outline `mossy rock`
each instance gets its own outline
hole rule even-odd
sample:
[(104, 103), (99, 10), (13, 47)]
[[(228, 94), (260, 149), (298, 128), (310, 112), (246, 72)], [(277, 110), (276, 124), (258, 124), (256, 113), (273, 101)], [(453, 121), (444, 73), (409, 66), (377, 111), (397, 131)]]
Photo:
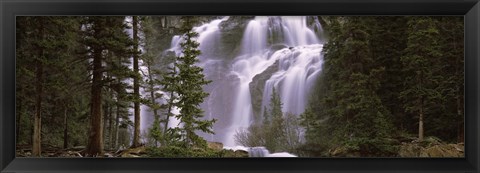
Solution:
[(402, 157), (419, 157), (422, 149), (422, 147), (417, 145), (412, 144), (408, 144), (404, 143), (400, 148), (399, 152), (399, 156)]
[(249, 155), (247, 151), (241, 150), (235, 150), (237, 151), (231, 150), (223, 150), (223, 157), (249, 157)]
[(422, 141), (423, 142), (414, 141), (407, 143), (404, 142), (400, 147), (399, 153), (398, 153), (400, 157), (464, 157), (464, 147), (462, 143), (458, 144), (446, 144), (442, 142), (437, 138), (433, 137), (429, 137)]
[(223, 148), (223, 144), (219, 142), (207, 142), (208, 148), (209, 148), (216, 151), (221, 151)]

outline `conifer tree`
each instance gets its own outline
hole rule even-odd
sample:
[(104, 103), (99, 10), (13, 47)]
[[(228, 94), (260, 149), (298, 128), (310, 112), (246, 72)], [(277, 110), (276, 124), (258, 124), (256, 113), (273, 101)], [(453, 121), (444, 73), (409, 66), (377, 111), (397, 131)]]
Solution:
[(140, 80), (141, 76), (139, 73), (139, 54), (138, 50), (139, 46), (139, 38), (138, 34), (139, 26), (139, 21), (138, 16), (133, 16), (132, 18), (133, 32), (133, 43), (134, 41), (133, 48), (133, 81), (134, 89), (133, 93), (134, 111), (134, 129), (133, 142), (132, 147), (136, 147), (140, 146), (140, 104), (141, 100), (139, 88), (140, 88)]
[[(168, 68), (168, 72), (162, 75), (163, 79), (162, 83), (164, 91), (168, 92), (169, 97), (167, 101), (166, 108), (167, 109), (165, 123), (163, 132), (166, 143), (177, 143), (173, 141), (181, 140), (181, 145), (188, 148), (193, 146), (200, 147), (206, 147), (206, 141), (195, 133), (197, 131), (214, 134), (211, 128), (216, 120), (202, 120), (203, 116), (203, 110), (201, 110), (199, 106), (209, 94), (203, 91), (203, 86), (211, 82), (211, 81), (205, 79), (202, 68), (197, 66), (198, 58), (201, 52), (198, 50), (199, 44), (195, 39), (198, 37), (198, 33), (194, 32), (192, 29), (195, 22), (193, 16), (184, 16), (182, 19), (183, 24), (181, 29), (184, 34), (181, 45), (183, 49), (181, 55), (177, 57), (175, 62)], [(168, 128), (170, 118), (174, 116), (180, 120), (180, 127), (172, 128)], [(172, 112), (175, 106), (180, 109), (180, 113), (176, 116)]]
[(181, 113), (177, 116), (182, 124), (181, 131), (183, 141), (186, 147), (197, 146), (202, 147), (206, 147), (206, 141), (194, 132), (198, 130), (207, 133), (214, 133), (211, 128), (216, 120), (202, 120), (203, 116), (203, 110), (201, 110), (199, 106), (209, 94), (203, 91), (203, 86), (209, 84), (211, 81), (205, 79), (205, 75), (203, 73), (203, 69), (195, 64), (199, 61), (198, 56), (200, 55), (199, 44), (195, 39), (199, 35), (192, 30), (194, 22), (192, 17), (186, 16), (182, 18), (184, 23), (183, 30), (186, 31), (184, 37), (184, 41), (181, 45), (183, 49), (182, 55), (177, 58), (178, 76), (178, 84), (181, 85), (177, 88), (178, 100), (178, 107)]
[(437, 74), (441, 69), (437, 60), (442, 56), (439, 45), (438, 37), (439, 32), (436, 26), (436, 20), (430, 17), (411, 17), (408, 22), (408, 36), (407, 47), (404, 56), (401, 57), (405, 72), (408, 74), (404, 84), (405, 89), (401, 92), (400, 96), (405, 102), (404, 107), (406, 112), (418, 116), (418, 138), (421, 142), (424, 138), (424, 124), (427, 117), (442, 101), (443, 97), (439, 91), (439, 83), (442, 79), (442, 76)]
[[(55, 123), (65, 127), (67, 121), (60, 121), (52, 122), (48, 120), (55, 120), (54, 114), (61, 114), (65, 118), (68, 105), (72, 104), (73, 100), (68, 93), (68, 88), (72, 86), (71, 82), (77, 81), (80, 67), (74, 70), (68, 70), (72, 65), (71, 61), (77, 58), (76, 53), (78, 38), (77, 31), (79, 28), (79, 21), (77, 17), (53, 17), (19, 17), (17, 32), (17, 66), (17, 85), (18, 91), (17, 100), (23, 105), (18, 105), (17, 135), (17, 140), (23, 137), (18, 134), (26, 134), (21, 132), (20, 123), (29, 121), (24, 121), (21, 115), (25, 115), (24, 106), (34, 107), (32, 142), (32, 156), (41, 156), (42, 149), (41, 149), (43, 138), (48, 138), (63, 139), (65, 145), (67, 141), (65, 128), (61, 128), (63, 136), (54, 136), (48, 133), (60, 129), (42, 125), (42, 121), (47, 120), (46, 124)], [(62, 109), (51, 110), (54, 106)], [(53, 104), (63, 102), (63, 104)], [(31, 94), (25, 95), (27, 93)]]
[(272, 94), (270, 98), (270, 102), (269, 109), (268, 113), (265, 115), (268, 115), (269, 123), (267, 126), (263, 127), (266, 131), (265, 136), (266, 147), (270, 152), (275, 152), (285, 149), (281, 147), (285, 144), (285, 136), (284, 121), (282, 109), (282, 105), (281, 100), (279, 95), (276, 91), (275, 87), (273, 87), (272, 90)]
[[(129, 47), (133, 44), (125, 31), (127, 27), (124, 23), (125, 17), (85, 17), (85, 44), (89, 48), (87, 56), (93, 60), (91, 91), (91, 109), (89, 137), (88, 143), (85, 152), (86, 156), (100, 156), (103, 152), (104, 148), (102, 114), (102, 101), (103, 93), (102, 91), (107, 81), (103, 79), (104, 72), (106, 71), (106, 67), (104, 66), (106, 58), (104, 57), (110, 52), (114, 53), (117, 58), (128, 58)], [(117, 67), (124, 69), (125, 65)]]

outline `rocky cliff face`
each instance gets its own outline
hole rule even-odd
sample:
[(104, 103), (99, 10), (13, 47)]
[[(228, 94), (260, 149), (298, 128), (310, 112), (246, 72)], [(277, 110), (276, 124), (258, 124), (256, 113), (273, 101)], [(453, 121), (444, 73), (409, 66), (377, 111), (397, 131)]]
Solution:
[(251, 98), (253, 113), (253, 115), (255, 122), (260, 122), (262, 118), (261, 116), (262, 112), (262, 106), (261, 108), (263, 94), (266, 81), (271, 78), (272, 74), (278, 71), (279, 61), (276, 61), (273, 65), (268, 68), (262, 73), (259, 74), (254, 77), (252, 81), (249, 85), (251, 94)]
[(220, 24), (220, 30), (222, 34), (221, 41), (220, 52), (223, 53), (224, 58), (230, 60), (238, 56), (243, 35), (243, 33), (249, 21), (250, 20), (254, 18), (254, 16), (230, 16), (229, 19), (221, 23)]

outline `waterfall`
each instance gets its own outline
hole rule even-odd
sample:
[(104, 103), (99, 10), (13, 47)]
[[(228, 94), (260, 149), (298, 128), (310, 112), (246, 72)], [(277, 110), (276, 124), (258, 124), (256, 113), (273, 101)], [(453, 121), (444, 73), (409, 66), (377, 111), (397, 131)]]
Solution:
[(294, 155), (286, 152), (276, 153), (271, 153), (264, 147), (252, 147), (248, 149), (249, 157), (298, 157)]
[[(320, 72), (323, 61), (322, 49), (323, 45), (319, 37), (323, 31), (317, 18), (311, 16), (313, 22), (308, 23), (307, 17), (288, 16), (278, 17), (259, 16), (249, 21), (243, 33), (238, 54), (233, 60), (224, 58), (224, 55), (218, 53), (222, 40), (221, 22), (228, 20), (228, 17), (211, 21), (192, 29), (200, 34), (197, 40), (200, 44), (199, 48), (202, 53), (199, 57), (198, 65), (203, 68), (207, 79), (212, 80), (212, 83), (204, 87), (205, 91), (211, 94), (201, 106), (205, 113), (205, 118), (210, 119), (214, 118), (218, 120), (214, 127), (215, 135), (199, 134), (208, 140), (221, 142), (228, 147), (236, 147), (234, 136), (238, 131), (247, 129), (254, 120), (254, 111), (252, 107), (252, 94), (250, 90), (250, 85), (256, 76), (263, 73), (269, 68), (276, 65), (278, 70), (271, 74), (264, 86), (261, 104), (263, 114), (263, 107), (268, 106), (272, 92), (272, 88), (275, 87), (283, 104), (282, 111), (299, 115), (305, 110), (309, 92)], [(182, 54), (180, 44), (182, 40), (181, 36), (174, 36), (172, 40), (170, 51), (174, 51), (177, 56)]]
[(264, 147), (253, 147), (249, 149), (249, 157), (265, 157), (270, 154), (268, 150)]
[(273, 74), (271, 78), (267, 80), (264, 89), (262, 101), (262, 112), (264, 107), (269, 105), (273, 87), (275, 87), (280, 95), (281, 100), (283, 104), (282, 111), (292, 113), (298, 115), (302, 113), (305, 109), (305, 104), (306, 106), (308, 92), (313, 85), (317, 76), (321, 70), (321, 66), (323, 62), (321, 52), (323, 48), (321, 44), (311, 44), (313, 45), (299, 46), (292, 48), (279, 50), (280, 54), (274, 54), (275, 58), (279, 60), (279, 71)]

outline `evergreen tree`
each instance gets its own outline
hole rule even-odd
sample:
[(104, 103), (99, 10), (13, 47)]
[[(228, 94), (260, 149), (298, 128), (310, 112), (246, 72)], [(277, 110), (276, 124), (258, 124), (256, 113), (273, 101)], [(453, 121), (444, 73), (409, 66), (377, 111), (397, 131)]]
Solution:
[[(319, 109), (317, 116), (309, 115), (309, 112), (302, 117), (306, 118), (315, 117), (316, 121), (309, 123), (304, 120), (303, 124), (307, 127), (307, 143), (310, 145), (316, 145), (324, 149), (340, 145), (354, 151), (358, 151), (365, 155), (372, 154), (390, 154), (391, 150), (384, 144), (384, 139), (389, 137), (390, 124), (388, 120), (389, 113), (384, 107), (379, 97), (376, 92), (378, 90), (381, 77), (384, 71), (384, 67), (379, 66), (375, 66), (375, 57), (372, 52), (370, 39), (371, 35), (368, 26), (375, 22), (372, 17), (347, 17), (343, 18), (329, 18), (331, 28), (330, 32), (331, 38), (324, 48), (325, 55), (324, 72), (320, 80), (323, 84), (319, 86), (317, 93), (322, 93), (316, 99)], [(329, 139), (329, 144), (318, 144), (325, 141), (323, 139)], [(347, 66), (351, 68), (342, 68)], [(317, 137), (321, 135), (326, 137)]]
[(424, 138), (424, 123), (428, 115), (437, 108), (443, 106), (440, 104), (444, 98), (439, 91), (440, 82), (442, 77), (439, 73), (443, 69), (439, 67), (438, 59), (442, 56), (439, 45), (438, 37), (439, 32), (436, 26), (436, 19), (429, 17), (411, 17), (408, 22), (408, 36), (407, 47), (404, 56), (400, 57), (407, 75), (404, 85), (405, 89), (401, 92), (400, 96), (404, 101), (404, 107), (406, 112), (418, 116), (418, 138), (421, 142)]
[(125, 58), (125, 55), (129, 52), (128, 47), (132, 45), (132, 42), (124, 30), (127, 28), (124, 22), (125, 17), (86, 17), (85, 24), (85, 44), (89, 49), (87, 54), (89, 58), (93, 59), (91, 94), (91, 106), (90, 129), (89, 139), (85, 153), (88, 156), (100, 156), (103, 152), (104, 146), (103, 141), (102, 104), (102, 99), (103, 95), (102, 91), (106, 82), (103, 78), (104, 72), (106, 70), (104, 64), (106, 55), (110, 52), (114, 53), (119, 58)]
[(199, 34), (193, 31), (192, 30), (193, 24), (192, 17), (188, 16), (183, 17), (184, 25), (184, 29), (186, 32), (184, 36), (184, 41), (181, 45), (183, 49), (182, 55), (177, 58), (178, 76), (178, 84), (182, 86), (177, 88), (178, 100), (178, 107), (180, 110), (180, 114), (176, 115), (182, 124), (181, 131), (183, 141), (187, 147), (193, 146), (206, 147), (206, 141), (195, 133), (196, 129), (206, 133), (214, 133), (211, 128), (216, 120), (202, 120), (203, 114), (203, 110), (200, 109), (199, 106), (209, 94), (203, 91), (203, 86), (211, 82), (211, 81), (205, 79), (202, 68), (195, 65), (198, 60), (197, 56), (201, 55), (198, 49), (199, 43), (194, 40)]
[(134, 41), (133, 48), (133, 81), (134, 89), (133, 93), (134, 111), (134, 129), (133, 142), (132, 147), (136, 147), (140, 146), (140, 100), (141, 102), (139, 87), (140, 89), (140, 79), (141, 77), (139, 73), (139, 54), (138, 50), (139, 46), (139, 38), (138, 34), (139, 26), (139, 21), (138, 16), (133, 16), (132, 18), (133, 32), (133, 43)]
[[(17, 72), (18, 92), (17, 99), (22, 105), (17, 104), (20, 109), (18, 110), (17, 133), (23, 135), (20, 123), (29, 122), (23, 120), (23, 115), (26, 113), (23, 106), (30, 106), (35, 107), (33, 126), (32, 143), (32, 156), (41, 156), (41, 145), (46, 143), (42, 141), (50, 142), (48, 139), (54, 138), (56, 142), (63, 138), (65, 145), (67, 132), (63, 128), (53, 128), (49, 126), (42, 128), (42, 119), (48, 123), (54, 123), (66, 127), (66, 117), (67, 109), (74, 99), (69, 99), (68, 88), (74, 86), (70, 83), (78, 80), (80, 66), (77, 70), (68, 70), (72, 65), (71, 61), (76, 57), (76, 51), (78, 39), (76, 32), (79, 28), (79, 20), (75, 17), (20, 17), (18, 21), (17, 61), (18, 65)], [(64, 132), (62, 136), (54, 136), (47, 132)], [(28, 87), (30, 81), (35, 81), (31, 87)], [(55, 114), (62, 114), (62, 118), (57, 118)], [(51, 111), (47, 111), (57, 107), (61, 108)], [(22, 136), (17, 135), (17, 141)], [(64, 104), (55, 104), (60, 102)], [(46, 135), (40, 135), (45, 132)], [(27, 98), (33, 96), (35, 98)], [(31, 94), (25, 95), (27, 93)]]
[(286, 151), (284, 147), (282, 147), (286, 142), (285, 132), (284, 125), (284, 121), (282, 109), (282, 105), (281, 100), (279, 95), (276, 91), (275, 87), (273, 87), (272, 90), (272, 94), (270, 100), (269, 111), (264, 115), (267, 115), (269, 120), (269, 124), (267, 124), (263, 127), (266, 131), (265, 136), (265, 146), (269, 151), (274, 152), (280, 151), (282, 150)]
[(167, 104), (165, 105), (167, 110), (166, 113), (166, 117), (164, 120), (164, 127), (163, 134), (164, 138), (163, 142), (164, 144), (171, 143), (175, 140), (173, 137), (176, 132), (177, 134), (176, 130), (168, 128), (170, 119), (170, 117), (173, 117), (174, 115), (172, 111), (178, 104), (178, 97), (176, 91), (180, 88), (179, 83), (179, 76), (177, 75), (176, 64), (177, 63), (173, 63), (172, 67), (169, 67), (170, 71), (168, 72), (163, 74), (163, 81), (161, 81), (162, 86), (163, 84), (163, 89), (169, 96), (167, 100)]
[(435, 118), (432, 118), (432, 127), (425, 131), (450, 142), (464, 142), (464, 63), (464, 34), (463, 30), (464, 26), (464, 22), (463, 17), (455, 17), (449, 16), (447, 17), (437, 17), (438, 21), (437, 27), (439, 31), (439, 43), (441, 51), (443, 55), (440, 60), (446, 64), (442, 67), (442, 75), (444, 80), (442, 80), (440, 86), (442, 93), (446, 98), (442, 104), (447, 106), (445, 109), (435, 113)]

